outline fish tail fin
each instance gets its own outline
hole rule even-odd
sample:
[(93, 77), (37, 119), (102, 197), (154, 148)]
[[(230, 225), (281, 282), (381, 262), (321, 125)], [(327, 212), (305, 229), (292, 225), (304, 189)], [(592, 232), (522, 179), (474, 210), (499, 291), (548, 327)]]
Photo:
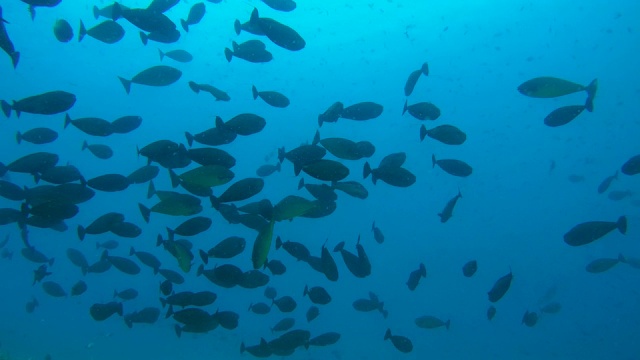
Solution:
[(93, 15), (95, 19), (98, 19), (100, 15), (100, 13), (99, 9), (95, 4), (92, 9), (93, 11)]
[(312, 145), (317, 145), (320, 141), (321, 140), (319, 130), (317, 130), (312, 141)]
[(189, 25), (186, 20), (182, 19), (180, 21), (182, 27), (185, 32), (188, 32), (189, 31), (188, 26)]
[(29, 5), (28, 10), (30, 14), (32, 21), (36, 20), (35, 19), (35, 14), (36, 16), (35, 10), (35, 6), (31, 5)]
[(586, 110), (590, 112), (593, 112), (593, 102), (595, 98), (598, 86), (598, 81), (599, 80), (595, 79), (591, 81), (591, 82), (585, 89), (587, 93), (587, 97), (585, 105)]
[(282, 163), (284, 161), (285, 157), (285, 150), (284, 146), (279, 148), (278, 149), (278, 157), (279, 163)]
[(131, 93), (130, 92), (131, 86), (131, 81), (121, 77), (118, 77), (118, 78), (122, 84), (127, 94)]
[(302, 169), (302, 166), (297, 162), (295, 162), (294, 165), (294, 172), (295, 176), (298, 176), (300, 173)]
[(363, 169), (363, 179), (365, 179), (371, 174), (372, 170), (370, 165), (367, 160), (367, 162), (365, 162)]
[(174, 230), (168, 227), (166, 227), (167, 233), (168, 235), (168, 239), (171, 240), (169, 241), (174, 240), (174, 236), (175, 232)]
[(171, 305), (169, 305), (169, 307), (165, 316), (165, 318), (167, 318), (171, 317), (174, 313), (173, 306)]
[(626, 234), (627, 228), (627, 220), (626, 216), (621, 216), (618, 220), (616, 224), (618, 229), (620, 233), (625, 234)]
[(136, 252), (134, 247), (132, 246), (130, 247), (129, 256), (131, 256), (135, 255)]
[(446, 321), (445, 324), (446, 329), (449, 330), (450, 328), (450, 319)]
[(252, 91), (253, 99), (256, 100), (259, 94), (257, 89), (254, 84), (253, 86), (252, 84)]
[(161, 62), (164, 59), (165, 55), (164, 51), (163, 53), (161, 49), (158, 49), (160, 60)]
[(80, 26), (78, 36), (78, 42), (81, 42), (87, 33), (86, 28), (83, 23), (81, 19), (80, 22)]
[(172, 169), (168, 169), (171, 181), (171, 184), (172, 188), (175, 188), (179, 186), (181, 182), (180, 179), (180, 178)]
[(12, 105), (11, 106), (12, 108), (15, 112), (17, 117), (19, 118), (21, 114), (21, 110), (17, 109), (16, 108), (16, 101), (14, 101), (16, 100), (12, 101)]
[[(244, 342), (241, 342), (240, 349), (240, 354), (243, 354), (244, 353), (246, 348)], [(272, 331), (273, 333), (273, 328)]]
[(7, 118), (10, 117), (12, 109), (12, 105), (7, 102), (8, 101), (3, 100), (1, 101), (0, 102), (0, 106), (2, 109), (2, 111)]
[(23, 138), (21, 133), (22, 132), (18, 131), (17, 130), (15, 138), (17, 143), (17, 144), (21, 144)]
[(435, 155), (436, 154), (432, 154), (432, 168), (434, 168), (437, 162)]
[(143, 218), (146, 223), (149, 223), (150, 217), (150, 209), (143, 205), (144, 204), (139, 203), (139, 210)]
[(227, 61), (230, 62), (231, 62), (233, 56), (233, 52), (229, 48), (225, 48), (224, 50), (224, 54)]
[(421, 143), (423, 141), (427, 134), (427, 130), (424, 124), (420, 126), (420, 135), (419, 135)]
[(165, 240), (163, 239), (162, 238), (161, 234), (158, 234), (156, 242), (156, 247), (158, 247), (164, 244)]
[(84, 140), (82, 146), (81, 151), (83, 151), (88, 148), (88, 144), (86, 140)]
[(155, 195), (156, 193), (156, 191), (155, 186), (153, 181), (151, 180), (149, 183), (147, 194), (147, 199), (149, 199)]
[(214, 209), (219, 210), (221, 204), (219, 198), (213, 195), (212, 194), (209, 198), (212, 206)]
[(185, 136), (187, 140), (189, 146), (190, 148), (193, 144), (193, 142), (194, 138), (192, 134), (188, 132), (185, 132)]
[(178, 338), (180, 338), (182, 333), (182, 327), (180, 325), (176, 324), (174, 328), (174, 330)]
[(427, 62), (426, 62), (421, 66), (421, 70), (424, 76), (428, 76), (429, 74), (429, 67)]
[(118, 294), (117, 290), (115, 289), (114, 288), (113, 297), (113, 298), (117, 298)]
[(339, 252), (343, 250), (345, 243), (346, 242), (342, 241), (335, 246), (333, 251), (335, 252)]
[(204, 264), (208, 264), (208, 253), (201, 249), (199, 251), (199, 255)]
[(201, 264), (197, 269), (196, 274), (198, 275), (196, 276), (201, 276), (203, 274), (204, 270), (204, 265)]
[(237, 18), (234, 22), (234, 29), (236, 34), (239, 35), (240, 35), (241, 31), (241, 24), (239, 20)]
[(14, 70), (17, 66), (20, 58), (20, 52), (15, 52), (15, 51), (10, 55), (12, 60), (12, 64), (14, 68)]
[(391, 335), (391, 330), (388, 328), (385, 333), (384, 338), (384, 340), (387, 340), (391, 338), (392, 334)]
[[(83, 241), (85, 237), (86, 232), (84, 227), (82, 225), (78, 225), (77, 230), (77, 234), (80, 241)], [(97, 246), (99, 245), (98, 243)]]
[(619, 262), (623, 263), (627, 263), (627, 260), (625, 256), (621, 253), (618, 256), (618, 258)]
[(402, 114), (403, 116), (406, 112), (408, 108), (408, 100), (405, 100), (404, 106), (403, 109)]
[(148, 42), (148, 35), (142, 31), (140, 31), (139, 35), (142, 43), (146, 46)]
[(63, 128), (66, 129), (68, 126), (72, 121), (72, 120), (67, 112), (65, 115), (65, 119)]
[(305, 287), (303, 291), (303, 298), (305, 295), (306, 297), (309, 292), (308, 289), (308, 285), (305, 285)]
[(276, 250), (280, 249), (282, 245), (282, 241), (280, 237), (281, 236), (277, 236), (276, 241)]

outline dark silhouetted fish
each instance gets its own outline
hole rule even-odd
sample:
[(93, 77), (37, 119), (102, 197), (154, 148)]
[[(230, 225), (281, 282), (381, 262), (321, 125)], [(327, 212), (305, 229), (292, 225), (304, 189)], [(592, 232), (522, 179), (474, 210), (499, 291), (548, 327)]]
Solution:
[(205, 14), (206, 10), (205, 4), (202, 2), (195, 4), (191, 6), (187, 19), (181, 19), (180, 21), (181, 25), (185, 32), (189, 32), (189, 26), (197, 24), (201, 21)]
[(112, 302), (107, 303), (99, 303), (93, 304), (90, 308), (90, 314), (94, 320), (99, 321), (103, 321), (115, 314), (122, 316), (123, 314), (123, 307), (122, 303)]
[(190, 81), (188, 84), (191, 89), (196, 93), (203, 91), (210, 93), (217, 101), (229, 101), (230, 97), (227, 93), (217, 88), (212, 85), (206, 84), (200, 84)]
[(457, 202), (462, 196), (460, 190), (459, 190), (458, 194), (448, 201), (441, 213), (438, 213), (439, 218), (440, 216), (440, 221), (443, 223), (447, 222), (452, 216), (453, 215), (453, 211)]
[(436, 160), (435, 153), (432, 156), (432, 167), (435, 167), (437, 165), (443, 170), (448, 173), (455, 176), (462, 177), (466, 177), (472, 174), (472, 168), (466, 163), (460, 160), (454, 159), (444, 159)]
[(544, 121), (545, 125), (552, 127), (556, 127), (568, 124), (570, 122), (580, 115), (585, 108), (585, 105), (573, 105), (569, 106), (565, 106), (554, 110), (549, 114), (545, 117)]
[(14, 45), (9, 37), (4, 24), (9, 22), (2, 17), (2, 9), (0, 6), (0, 47), (11, 59), (14, 69), (16, 68), (20, 57), (20, 53), (15, 50)]
[(421, 142), (426, 136), (428, 136), (447, 145), (459, 145), (463, 144), (466, 140), (466, 134), (462, 131), (456, 127), (451, 125), (441, 125), (431, 129), (427, 130), (425, 126), (421, 124), (420, 131), (420, 138)]
[(522, 320), (522, 324), (526, 325), (527, 327), (531, 327), (535, 326), (538, 320), (538, 316), (536, 312), (530, 312), (527, 310), (523, 316)]
[(435, 120), (440, 117), (441, 112), (439, 108), (433, 104), (429, 102), (422, 102), (409, 105), (407, 101), (405, 102), (402, 114), (404, 114), (408, 111), (410, 115), (419, 120)]
[(125, 31), (120, 24), (114, 21), (110, 20), (106, 20), (88, 29), (86, 29), (82, 21), (80, 21), (80, 28), (78, 36), (78, 42), (82, 41), (85, 36), (88, 35), (93, 38), (101, 42), (108, 44), (112, 44), (116, 43), (122, 39), (125, 35)]
[(108, 145), (100, 144), (90, 144), (86, 141), (84, 141), (81, 150), (87, 149), (95, 156), (100, 159), (106, 160), (113, 156), (113, 151)]
[(252, 85), (252, 92), (254, 100), (259, 97), (268, 104), (274, 107), (283, 108), (287, 107), (290, 103), (289, 99), (281, 93), (274, 91), (258, 91), (256, 87)]
[(564, 235), (564, 242), (571, 246), (580, 246), (588, 244), (601, 238), (616, 229), (622, 234), (626, 234), (627, 226), (627, 220), (626, 216), (621, 216), (616, 222), (596, 221), (592, 221), (579, 224), (575, 226)]
[(376, 118), (382, 114), (383, 110), (383, 106), (379, 104), (372, 102), (360, 102), (347, 107), (343, 108), (340, 115), (341, 118), (359, 121), (364, 121)]
[(498, 279), (494, 284), (492, 288), (488, 293), (488, 297), (490, 302), (494, 303), (500, 300), (506, 293), (509, 289), (513, 278), (512, 272)]
[(640, 174), (640, 155), (635, 155), (625, 162), (622, 167), (621, 170), (622, 173), (630, 176)]
[(230, 62), (234, 56), (253, 63), (263, 63), (271, 61), (273, 59), (273, 55), (267, 50), (265, 44), (259, 40), (249, 40), (240, 44), (232, 41), (232, 49), (226, 48), (224, 50), (225, 56), (228, 62)]
[(70, 25), (66, 20), (62, 19), (58, 19), (54, 24), (53, 30), (55, 36), (58, 41), (65, 43), (69, 42), (73, 37), (73, 30)]
[(626, 260), (622, 254), (619, 254), (618, 258), (601, 258), (591, 261), (585, 268), (587, 272), (594, 273), (601, 273), (609, 270), (619, 263), (626, 263)]
[(20, 131), (16, 132), (16, 140), (19, 145), (23, 141), (35, 144), (45, 144), (50, 143), (54, 141), (58, 138), (58, 133), (52, 129), (41, 127), (37, 127), (39, 128), (34, 128), (22, 133)]
[(253, 9), (249, 23), (253, 26), (261, 29), (265, 36), (275, 44), (287, 50), (296, 51), (303, 49), (306, 44), (305, 40), (293, 29), (273, 19), (269, 18), (260, 17), (257, 8)]
[(318, 124), (320, 128), (324, 122), (337, 122), (340, 117), (341, 117), (344, 106), (342, 102), (336, 102), (330, 106), (326, 111), (318, 116)]
[(410, 353), (413, 349), (413, 345), (410, 339), (404, 336), (392, 335), (391, 330), (387, 328), (386, 334), (385, 332), (384, 341), (390, 339), (395, 348), (404, 353)]
[[(166, 53), (158, 49), (160, 60), (161, 61), (163, 60), (165, 56), (176, 61), (183, 63), (187, 63), (192, 61), (193, 57), (190, 53), (185, 50), (174, 50), (166, 52)], [(191, 82), (189, 84), (191, 87)], [(196, 89), (194, 91), (197, 93)]]
[(137, 74), (130, 80), (119, 77), (120, 80), (128, 95), (129, 94), (132, 83), (150, 86), (167, 86), (176, 82), (181, 77), (182, 73), (180, 70), (169, 66), (159, 65), (161, 66), (154, 66), (144, 70)]
[(31, 19), (34, 20), (35, 18), (35, 11), (36, 7), (54, 7), (60, 4), (61, 0), (21, 0), (22, 2), (27, 4), (29, 5), (28, 9), (31, 16)]
[(421, 278), (425, 278), (427, 273), (425, 265), (421, 262), (418, 269), (413, 271), (410, 273), (408, 281), (406, 283), (409, 289), (409, 290), (414, 291), (417, 287), (419, 283)]
[(618, 179), (618, 171), (616, 171), (614, 175), (611, 175), (607, 177), (599, 184), (598, 189), (598, 193), (601, 194), (607, 191), (613, 181)]
[(424, 315), (415, 319), (415, 324), (419, 327), (425, 329), (434, 329), (444, 327), (449, 331), (450, 325), (450, 320), (444, 321), (436, 317), (428, 315)]
[(476, 260), (472, 260), (464, 264), (462, 269), (463, 271), (463, 275), (466, 277), (471, 277), (476, 273), (477, 269), (477, 262)]
[(429, 70), (428, 63), (424, 62), (420, 69), (411, 72), (405, 84), (404, 88), (404, 92), (407, 97), (411, 95), (421, 75), (428, 76), (429, 74)]
[(286, 12), (288, 12), (293, 11), (296, 7), (296, 2), (292, 0), (260, 0), (264, 3), (271, 8), (275, 10)]
[(32, 114), (47, 115), (62, 113), (72, 108), (76, 101), (76, 97), (74, 94), (63, 91), (52, 91), (28, 97), (14, 102), (10, 104), (4, 100), (0, 101), (2, 110), (6, 117), (10, 117), (11, 111), (15, 111), (17, 118), (23, 112)]

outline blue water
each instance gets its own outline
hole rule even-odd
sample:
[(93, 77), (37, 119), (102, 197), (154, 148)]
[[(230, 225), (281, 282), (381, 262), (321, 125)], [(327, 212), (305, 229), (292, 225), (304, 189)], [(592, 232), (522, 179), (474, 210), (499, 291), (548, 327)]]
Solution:
[[(595, 192), (601, 180), (615, 172), (628, 158), (639, 153), (637, 103), (639, 94), (640, 6), (634, 1), (361, 1), (301, 1), (292, 13), (276, 12), (257, 0), (207, 3), (207, 15), (175, 44), (141, 44), (136, 27), (120, 20), (127, 33), (121, 42), (110, 46), (89, 38), (64, 44), (54, 38), (52, 28), (56, 19), (68, 19), (76, 32), (79, 19), (93, 26), (91, 7), (108, 3), (64, 1), (55, 8), (38, 8), (33, 22), (24, 3), (2, 1), (8, 34), (22, 56), (15, 71), (5, 53), (0, 54), (0, 99), (15, 100), (54, 89), (75, 93), (78, 101), (69, 112), (72, 118), (95, 116), (111, 120), (124, 115), (142, 115), (142, 127), (129, 134), (94, 139), (73, 127), (63, 130), (64, 114), (46, 116), (25, 114), (0, 121), (0, 161), (6, 164), (33, 151), (57, 152), (61, 164), (75, 164), (87, 179), (107, 173), (128, 174), (147, 162), (136, 154), (136, 148), (162, 138), (184, 143), (184, 131), (195, 133), (212, 127), (216, 114), (226, 120), (242, 112), (253, 112), (268, 119), (264, 131), (221, 147), (236, 157), (236, 179), (253, 176), (260, 165), (277, 162), (277, 147), (293, 148), (314, 138), (318, 115), (334, 102), (374, 101), (384, 106), (382, 117), (361, 123), (343, 119), (321, 127), (321, 136), (372, 141), (377, 151), (369, 161), (375, 165), (388, 153), (407, 152), (406, 166), (418, 179), (407, 189), (361, 179), (363, 160), (344, 162), (352, 170), (348, 180), (362, 181), (370, 192), (366, 201), (340, 194), (337, 209), (330, 217), (277, 223), (274, 235), (306, 244), (317, 256), (326, 238), (330, 248), (342, 240), (352, 252), (359, 234), (373, 265), (372, 275), (362, 280), (351, 275), (337, 255), (340, 280), (335, 284), (279, 249), (268, 257), (284, 261), (288, 269), (284, 276), (272, 276), (269, 285), (297, 300), (296, 327), (318, 334), (333, 330), (343, 335), (336, 345), (296, 350), (292, 359), (640, 359), (640, 271), (623, 263), (600, 275), (585, 272), (586, 263), (600, 257), (640, 257), (638, 194), (617, 203)], [(145, 266), (136, 277), (113, 270), (84, 277), (90, 289), (80, 297), (52, 298), (31, 281), (36, 265), (21, 257), (20, 232), (14, 224), (1, 227), (0, 238), (9, 233), (13, 259), (0, 259), (0, 353), (15, 359), (117, 359), (224, 359), (252, 356), (238, 353), (241, 341), (251, 345), (276, 337), (268, 329), (284, 316), (275, 308), (267, 316), (246, 312), (250, 302), (264, 301), (263, 289), (221, 289), (191, 271), (177, 290), (211, 290), (219, 297), (206, 311), (231, 310), (240, 313), (240, 326), (232, 331), (219, 328), (207, 334), (174, 335), (174, 320), (161, 317), (155, 325), (136, 324), (129, 330), (118, 315), (99, 323), (88, 315), (91, 304), (112, 301), (113, 289), (137, 288), (140, 297), (124, 304), (125, 313), (158, 304), (160, 278)], [(108, 211), (119, 211), (144, 230), (137, 239), (122, 239), (113, 254), (127, 257), (129, 246), (158, 255), (164, 267), (179, 270), (174, 259), (154, 244), (156, 236), (187, 218), (154, 214), (146, 225), (138, 212), (138, 202), (151, 206), (156, 200), (146, 200), (146, 185), (133, 185), (122, 193), (99, 193), (68, 223), (70, 230), (63, 233), (34, 228), (29, 230), (31, 244), (55, 260), (50, 278), (68, 289), (83, 276), (64, 254), (69, 246), (84, 252), (91, 264), (101, 256), (94, 243), (116, 238), (112, 235), (89, 236), (79, 243), (74, 230)], [(224, 60), (223, 49), (233, 41), (252, 39), (254, 35), (233, 33), (233, 19), (247, 20), (253, 7), (299, 31), (308, 45), (300, 52), (289, 52), (263, 39), (275, 59), (266, 65)], [(515, 91), (519, 84), (536, 76), (554, 76), (585, 84), (597, 77), (600, 85), (593, 114), (585, 112), (563, 128), (545, 127), (542, 119), (555, 108), (584, 102), (584, 92), (555, 99), (531, 99)], [(443, 111), (435, 124), (454, 124), (466, 132), (469, 140), (459, 148), (417, 138), (420, 121), (401, 114), (406, 76), (427, 61), (431, 74), (420, 79), (409, 102), (431, 101)], [(162, 61), (183, 71), (182, 79), (169, 87), (153, 88), (134, 84), (128, 96), (116, 76), (129, 78), (145, 68), (160, 64), (157, 50), (187, 49), (195, 58), (190, 64)], [(248, 271), (255, 232), (240, 225), (231, 225), (207, 205), (202, 215), (213, 218), (212, 229), (191, 239), (196, 249), (207, 249), (227, 236), (236, 235), (248, 239), (246, 252), (229, 262)], [(625, 237), (616, 231), (592, 244), (574, 249), (563, 242), (563, 234), (580, 222), (595, 220), (612, 221), (627, 214), (630, 228)], [(258, 197), (276, 202), (290, 194), (311, 197), (298, 190), (291, 163), (285, 161), (282, 172), (267, 178), (265, 189)], [(334, 299), (310, 325), (303, 316), (311, 302), (301, 294), (305, 284), (324, 286)], [(58, 140), (45, 146), (14, 142), (15, 131), (47, 126), (61, 133)], [(514, 277), (510, 290), (496, 305), (497, 315), (491, 322), (486, 319), (487, 290), (511, 269)], [(456, 178), (431, 165), (431, 156), (465, 159), (475, 171), (469, 178)], [(252, 83), (260, 89), (281, 91), (292, 100), (288, 109), (277, 109), (251, 97)], [(376, 291), (390, 315), (355, 312), (350, 303)], [(549, 300), (563, 304), (559, 314), (543, 314), (533, 329), (520, 324), (525, 310), (536, 311)], [(195, 94), (186, 86), (189, 80), (211, 84), (230, 93), (231, 102), (215, 102), (207, 93)], [(105, 162), (79, 150), (83, 140), (111, 145), (116, 155)], [(414, 352), (404, 355), (382, 338), (387, 328), (412, 340)], [(423, 314), (451, 320), (451, 329), (424, 330), (415, 326), (414, 319)], [(450, 221), (442, 225), (437, 215), (459, 188), (463, 194)], [(413, 293), (406, 289), (406, 280), (422, 261), (429, 273)], [(638, 178), (621, 175), (611, 188), (639, 193)], [(166, 14), (176, 22), (185, 17), (193, 1), (183, 1)], [(10, 172), (4, 179), (23, 186), (35, 186), (31, 177)], [(462, 277), (461, 266), (470, 259), (478, 260), (478, 272), (471, 278)], [(386, 242), (377, 245), (370, 230), (373, 220), (385, 234)], [(155, 182), (158, 189), (171, 188), (164, 168)], [(25, 303), (35, 297), (41, 305), (31, 314), (25, 313)], [(0, 207), (19, 208), (19, 203), (0, 198)], [(125, 1), (128, 7), (146, 7), (147, 1)], [(570, 183), (569, 175), (585, 176), (584, 182)]]

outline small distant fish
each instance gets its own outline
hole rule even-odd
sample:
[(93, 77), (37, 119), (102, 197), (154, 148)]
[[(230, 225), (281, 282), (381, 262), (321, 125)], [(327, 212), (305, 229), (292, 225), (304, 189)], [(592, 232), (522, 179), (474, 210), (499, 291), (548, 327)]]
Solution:
[(626, 198), (633, 196), (633, 192), (629, 190), (619, 191), (621, 190), (613, 190), (615, 191), (610, 191), (607, 196), (610, 200), (615, 201), (620, 201)]
[(477, 262), (476, 260), (472, 260), (468, 262), (463, 266), (463, 275), (466, 277), (472, 277), (475, 273), (477, 270)]
[(386, 334), (385, 332), (384, 341), (390, 339), (395, 348), (404, 353), (410, 353), (413, 349), (413, 345), (410, 339), (404, 336), (392, 335), (391, 330), (387, 328)]
[(568, 180), (573, 183), (578, 183), (583, 182), (585, 181), (585, 177), (581, 175), (572, 174), (568, 176)]
[(618, 171), (616, 171), (615, 174), (609, 176), (604, 179), (603, 180), (599, 185), (597, 190), (598, 190), (599, 195), (607, 191), (613, 181), (618, 179)]
[(538, 316), (536, 312), (530, 312), (527, 310), (523, 316), (522, 320), (522, 324), (526, 325), (527, 327), (531, 327), (535, 326), (538, 320)]
[(372, 224), (372, 233), (373, 231), (375, 241), (379, 244), (381, 244), (383, 243), (385, 239), (384, 235), (380, 229), (380, 228), (375, 225), (375, 220)]
[(509, 289), (513, 278), (512, 271), (510, 273), (498, 279), (494, 284), (492, 288), (488, 293), (488, 297), (490, 302), (494, 303), (500, 300), (506, 293)]
[(58, 19), (54, 24), (54, 34), (57, 40), (64, 43), (68, 42), (74, 37), (73, 30), (70, 25), (66, 20), (62, 19)]
[(486, 316), (487, 314), (487, 318), (490, 322), (495, 316), (496, 314), (496, 309), (492, 304), (487, 310)]

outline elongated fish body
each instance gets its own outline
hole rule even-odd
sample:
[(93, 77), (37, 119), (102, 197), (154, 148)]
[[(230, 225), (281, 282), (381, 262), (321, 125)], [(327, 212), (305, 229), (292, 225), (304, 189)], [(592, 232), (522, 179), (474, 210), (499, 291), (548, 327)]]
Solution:
[(617, 228), (622, 234), (626, 234), (627, 226), (627, 220), (626, 216), (621, 216), (616, 222), (596, 221), (592, 221), (579, 224), (575, 226), (568, 232), (564, 236), (564, 242), (571, 246), (580, 246), (588, 244), (597, 240), (603, 237)]

